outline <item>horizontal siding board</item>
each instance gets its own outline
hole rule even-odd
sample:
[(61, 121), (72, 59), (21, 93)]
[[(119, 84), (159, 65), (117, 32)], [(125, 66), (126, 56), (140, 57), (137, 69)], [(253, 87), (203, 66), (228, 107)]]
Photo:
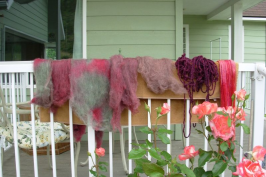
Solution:
[(254, 37), (252, 36), (257, 37), (265, 37), (265, 31), (257, 31), (249, 30), (245, 30), (244, 32), (245, 36), (249, 36)]
[(251, 36), (245, 36), (244, 41), (246, 42), (244, 43), (249, 42), (261, 42), (261, 43), (265, 42), (265, 37)]
[(265, 48), (257, 49), (259, 48), (248, 48), (246, 46), (244, 52), (245, 50), (245, 54), (265, 54)]
[(208, 35), (223, 36), (227, 36), (228, 30), (229, 29), (222, 29), (224, 30), (216, 29), (217, 30), (210, 29), (206, 28), (208, 29), (191, 28), (190, 27), (189, 31), (191, 34), (204, 35)]
[[(206, 58), (209, 59), (211, 59), (211, 57), (210, 53), (206, 54), (198, 53), (190, 53), (190, 57), (188, 58), (191, 58), (201, 55)], [(216, 61), (220, 59), (219, 56), (221, 55), (217, 54), (212, 54), (212, 60)], [(221, 57), (221, 59), (228, 59), (228, 54), (223, 54), (222, 52)]]
[(30, 24), (34, 23), (38, 29), (39, 28), (41, 31), (45, 30), (43, 31), (47, 32), (47, 24), (45, 23), (48, 23), (42, 20), (44, 19), (37, 17), (39, 16), (34, 15), (28, 10), (24, 8), (18, 7), (14, 7), (14, 9), (13, 14), (19, 18), (21, 19), (25, 19), (27, 22), (28, 23), (32, 23)]
[(39, 16), (47, 16), (48, 15), (47, 12), (48, 9), (47, 8), (48, 6), (47, 3), (45, 9), (43, 6), (42, 8), (41, 4), (39, 4), (40, 6), (38, 7), (37, 9), (36, 4), (38, 4), (38, 3), (38, 1), (34, 1), (34, 2), (28, 4), (30, 9), (33, 9), (31, 11), (35, 14)]
[(29, 33), (28, 30), (30, 31), (34, 31), (36, 35), (37, 34), (44, 35), (47, 31), (47, 29), (37, 27), (36, 25), (24, 18), (20, 16), (18, 16), (12, 13), (4, 13), (4, 16), (3, 23), (11, 27), (20, 30), (18, 31), (22, 31), (22, 29), (26, 29), (22, 32)]
[(254, 48), (265, 49), (265, 43), (261, 42), (245, 42), (244, 46), (246, 47), (244, 48)]
[(6, 26), (11, 27), (20, 31), (28, 35), (35, 37), (44, 41), (47, 41), (47, 35), (41, 34), (39, 32), (32, 29), (27, 26), (23, 25), (20, 25), (18, 29), (16, 27), (18, 26), (17, 21), (13, 21), (12, 19), (8, 19), (6, 18), (1, 21), (6, 25)]
[(135, 45), (139, 44), (141, 45), (145, 44), (149, 45), (150, 44), (159, 44), (161, 45), (166, 44), (170, 44), (174, 45), (175, 43), (175, 31), (88, 31), (87, 40), (90, 46), (91, 45), (103, 45), (124, 44), (126, 45), (131, 44)]
[[(189, 46), (192, 47), (202, 47), (202, 45), (209, 46), (210, 46), (210, 42), (208, 41), (190, 41)], [(227, 41), (223, 41), (222, 39), (221, 43), (221, 47), (225, 48), (226, 46), (228, 49), (229, 45), (229, 42)], [(219, 47), (219, 41), (213, 41), (212, 43), (213, 47)]]
[(102, 16), (98, 17), (87, 17), (87, 30), (119, 30), (150, 30), (175, 30), (175, 20), (174, 16)]
[(164, 58), (175, 59), (175, 52), (174, 54), (175, 49), (175, 45), (113, 45), (107, 46), (87, 46), (87, 57), (90, 58), (105, 58), (107, 59), (111, 57), (111, 56), (119, 53), (119, 49), (121, 49), (121, 54), (125, 57), (149, 56), (156, 58)]
[(226, 42), (228, 42), (229, 38), (230, 37), (223, 35), (225, 36), (213, 35), (205, 35), (191, 34), (191, 32), (189, 36), (191, 41), (203, 41), (211, 43), (210, 42), (210, 41), (218, 38), (221, 37), (221, 41)]
[(265, 61), (265, 55), (261, 54), (255, 54), (257, 55), (253, 54), (245, 54), (245, 61), (248, 60), (253, 60), (253, 64), (254, 63), (258, 61)]
[(138, 15), (136, 16), (145, 15), (175, 15), (174, 10), (174, 2), (89, 2), (87, 6), (87, 11), (89, 16), (94, 16), (119, 15), (127, 15), (125, 16), (132, 15)]

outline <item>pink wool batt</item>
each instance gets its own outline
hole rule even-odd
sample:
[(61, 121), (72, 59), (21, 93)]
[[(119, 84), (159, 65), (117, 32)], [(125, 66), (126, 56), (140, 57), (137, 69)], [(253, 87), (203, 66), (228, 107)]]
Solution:
[(174, 65), (172, 60), (164, 58), (162, 59), (154, 59), (151, 57), (146, 56), (144, 57), (137, 57), (139, 63), (138, 70), (138, 71), (142, 76), (146, 83), (148, 88), (153, 92), (157, 94), (159, 94), (163, 93), (167, 90), (171, 90), (172, 91), (176, 94), (182, 94), (187, 93), (186, 89), (183, 86), (174, 76), (173, 71), (177, 71)]
[(138, 99), (136, 94), (137, 88), (137, 74), (138, 62), (136, 59), (132, 58), (128, 58), (124, 59), (121, 55), (115, 55), (110, 58), (111, 66), (111, 74), (109, 98), (109, 105), (113, 110), (113, 116), (111, 122), (113, 129), (121, 130), (120, 122), (121, 116), (122, 111), (126, 108), (128, 108), (133, 112), (131, 113), (136, 113), (140, 104), (139, 99)]
[(69, 100), (70, 94), (70, 82), (69, 77), (71, 65), (71, 61), (70, 59), (66, 59), (64, 60), (56, 60), (52, 62), (52, 72), (53, 92), (53, 103), (51, 107), (52, 112), (56, 112), (57, 108), (61, 106), (68, 100)]
[(51, 81), (51, 71), (52, 73), (51, 64), (52, 60), (44, 59), (37, 58), (36, 60), (35, 58), (33, 65), (34, 69), (34, 73), (36, 85), (36, 91), (34, 97), (30, 102), (38, 105), (41, 106), (48, 108), (52, 105), (53, 97), (52, 99), (53, 85)]
[(98, 59), (88, 60), (80, 59), (82, 60), (72, 60), (71, 67), (70, 81), (71, 85), (71, 96), (70, 102), (73, 109), (80, 119), (86, 124), (89, 122), (95, 130), (110, 130), (110, 120), (112, 115), (112, 111), (108, 104), (109, 96), (109, 92), (110, 64), (109, 60), (102, 59)]

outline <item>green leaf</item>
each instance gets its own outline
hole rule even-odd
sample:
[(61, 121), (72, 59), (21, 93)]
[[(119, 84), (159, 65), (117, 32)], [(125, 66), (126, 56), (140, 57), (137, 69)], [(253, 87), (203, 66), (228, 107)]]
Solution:
[(138, 159), (134, 160), (136, 164), (137, 165), (141, 165), (141, 167), (143, 163), (149, 163), (151, 162), (147, 159), (143, 158), (142, 159)]
[(138, 149), (132, 149), (129, 153), (128, 158), (131, 159), (139, 159), (143, 157), (146, 153), (146, 150), (140, 148)]
[(229, 166), (228, 169), (233, 172), (236, 172), (236, 166)]
[(232, 121), (230, 117), (228, 117), (227, 122), (228, 126), (231, 127)]
[(214, 166), (213, 167), (212, 172), (214, 176), (217, 176), (223, 173), (225, 170), (228, 164), (229, 163), (225, 163), (225, 162), (221, 160), (217, 162), (216, 162)]
[(228, 148), (228, 143), (226, 142), (224, 142), (220, 144), (220, 148), (223, 152), (227, 150)]
[(235, 95), (234, 93), (231, 97), (232, 102), (236, 101), (235, 100)]
[(170, 144), (170, 140), (165, 133), (158, 133), (158, 138), (165, 144)]
[(100, 174), (99, 177), (107, 177), (104, 175)]
[(144, 173), (142, 166), (143, 165), (136, 165), (136, 167), (134, 169), (134, 173)]
[(245, 96), (245, 100), (247, 100), (250, 96), (250, 94), (248, 94)]
[(209, 127), (211, 126), (208, 126), (204, 128), (209, 132), (212, 132), (211, 128)]
[(137, 173), (133, 173), (135, 174), (129, 174), (128, 177), (138, 177)]
[(202, 167), (198, 167), (193, 170), (195, 171), (193, 171), (196, 176), (197, 177), (202, 177), (203, 173), (205, 173), (205, 171)]
[(149, 154), (154, 158), (158, 160), (162, 160), (161, 157), (154, 148), (152, 148), (148, 150)]
[(148, 127), (143, 127), (139, 129), (142, 133), (151, 134), (154, 132)]
[(107, 172), (107, 168), (104, 166), (99, 166), (100, 170), (106, 172)]
[(199, 149), (199, 153), (198, 166), (200, 167), (204, 166), (207, 161), (209, 161), (209, 160), (212, 156), (212, 151), (205, 151), (201, 149)]
[(108, 166), (108, 163), (106, 162), (99, 162), (99, 165), (104, 165)]
[(214, 136), (212, 135), (208, 135), (208, 142), (210, 142), (213, 138), (214, 140)]
[(93, 170), (89, 170), (92, 175), (97, 176), (97, 172)]
[(240, 125), (240, 123), (238, 123), (234, 126), (237, 127), (241, 126)]
[(198, 133), (199, 134), (203, 134), (203, 132), (201, 130), (195, 129)]
[(241, 125), (243, 129), (246, 134), (250, 134), (250, 128), (246, 125), (241, 123), (240, 125)]
[(145, 101), (145, 110), (147, 110), (150, 114), (150, 108), (146, 103)]
[(157, 160), (156, 164), (162, 167), (167, 165), (169, 163), (165, 160)]
[(229, 116), (229, 114), (222, 111), (217, 111), (216, 114), (225, 116), (225, 117)]
[(150, 174), (150, 177), (164, 177), (164, 175), (158, 172), (154, 172)]
[(208, 171), (206, 172), (201, 176), (204, 177), (213, 177), (213, 175), (212, 171)]
[(154, 144), (150, 142), (150, 141), (146, 139), (146, 144), (148, 147), (152, 147), (153, 145)]
[(143, 163), (142, 166), (144, 171), (147, 176), (151, 176), (149, 175), (155, 172), (160, 173), (161, 173), (163, 176), (164, 172), (163, 168), (156, 164), (150, 163)]
[(160, 128), (159, 127), (158, 132), (162, 133), (171, 134), (174, 132), (171, 130), (166, 129), (162, 128)]
[(181, 172), (185, 174), (186, 176), (191, 177), (196, 177), (194, 173), (191, 169), (186, 166), (187, 165), (177, 163), (176, 165), (180, 168)]
[(172, 160), (172, 156), (166, 151), (162, 151), (160, 154), (168, 161), (171, 161)]
[(161, 107), (158, 107), (157, 110), (157, 120), (160, 116), (160, 114), (162, 110)]
[(234, 142), (230, 141), (230, 150), (233, 150), (234, 152), (235, 147)]
[(175, 173), (176, 174), (171, 174), (170, 177), (185, 177), (181, 174)]

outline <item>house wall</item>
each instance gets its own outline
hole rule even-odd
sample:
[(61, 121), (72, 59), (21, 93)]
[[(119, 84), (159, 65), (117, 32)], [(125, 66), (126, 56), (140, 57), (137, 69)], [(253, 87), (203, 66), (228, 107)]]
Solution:
[(245, 62), (249, 63), (260, 62), (265, 63), (266, 59), (265, 51), (266, 37), (265, 38), (266, 32), (266, 23), (264, 22), (244, 22), (244, 31), (245, 35), (244, 42), (244, 54)]
[(176, 43), (175, 34), (175, 1), (165, 1), (140, 1), (136, 2), (124, 1), (87, 1), (87, 45), (87, 54), (88, 58), (108, 58), (115, 54), (119, 54), (119, 49), (121, 49), (121, 54), (126, 57), (147, 56), (151, 56), (156, 58), (160, 58), (164, 57), (172, 59), (176, 59), (175, 52)]
[[(189, 24), (189, 44), (190, 58), (193, 58), (195, 56), (202, 55), (207, 58), (211, 58), (211, 45), (210, 41), (221, 37), (221, 59), (230, 59), (229, 52), (230, 45), (229, 42), (229, 29), (230, 21), (207, 21), (205, 16), (196, 16), (190, 15), (188, 16), (184, 16), (184, 24)], [(244, 62), (263, 62), (264, 64), (266, 58), (265, 51), (265, 42), (266, 44), (265, 35), (266, 30), (265, 27), (265, 22), (253, 22), (243, 21), (244, 29)], [(212, 59), (216, 61), (219, 59), (219, 42), (212, 42), (212, 48), (213, 52)]]
[(48, 33), (48, 24), (47, 1), (45, 0), (37, 0), (33, 2), (28, 4), (21, 4), (14, 2), (10, 9), (8, 10), (0, 10), (0, 14), (4, 14), (4, 17), (0, 17), (0, 28), (3, 28), (4, 26), (5, 25), (9, 27), (39, 40), (43, 41), (47, 41), (48, 37), (47, 35)]

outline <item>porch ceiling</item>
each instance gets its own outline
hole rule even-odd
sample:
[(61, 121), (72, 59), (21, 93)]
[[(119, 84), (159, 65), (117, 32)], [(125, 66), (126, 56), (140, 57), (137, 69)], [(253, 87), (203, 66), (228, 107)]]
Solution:
[[(184, 3), (183, 8), (184, 6), (184, 15), (207, 15), (208, 20), (227, 20), (230, 16), (231, 18), (231, 5), (241, 0), (184, 0), (183, 3)], [(265, 0), (242, 0), (243, 4), (243, 12), (247, 9), (256, 5)]]

